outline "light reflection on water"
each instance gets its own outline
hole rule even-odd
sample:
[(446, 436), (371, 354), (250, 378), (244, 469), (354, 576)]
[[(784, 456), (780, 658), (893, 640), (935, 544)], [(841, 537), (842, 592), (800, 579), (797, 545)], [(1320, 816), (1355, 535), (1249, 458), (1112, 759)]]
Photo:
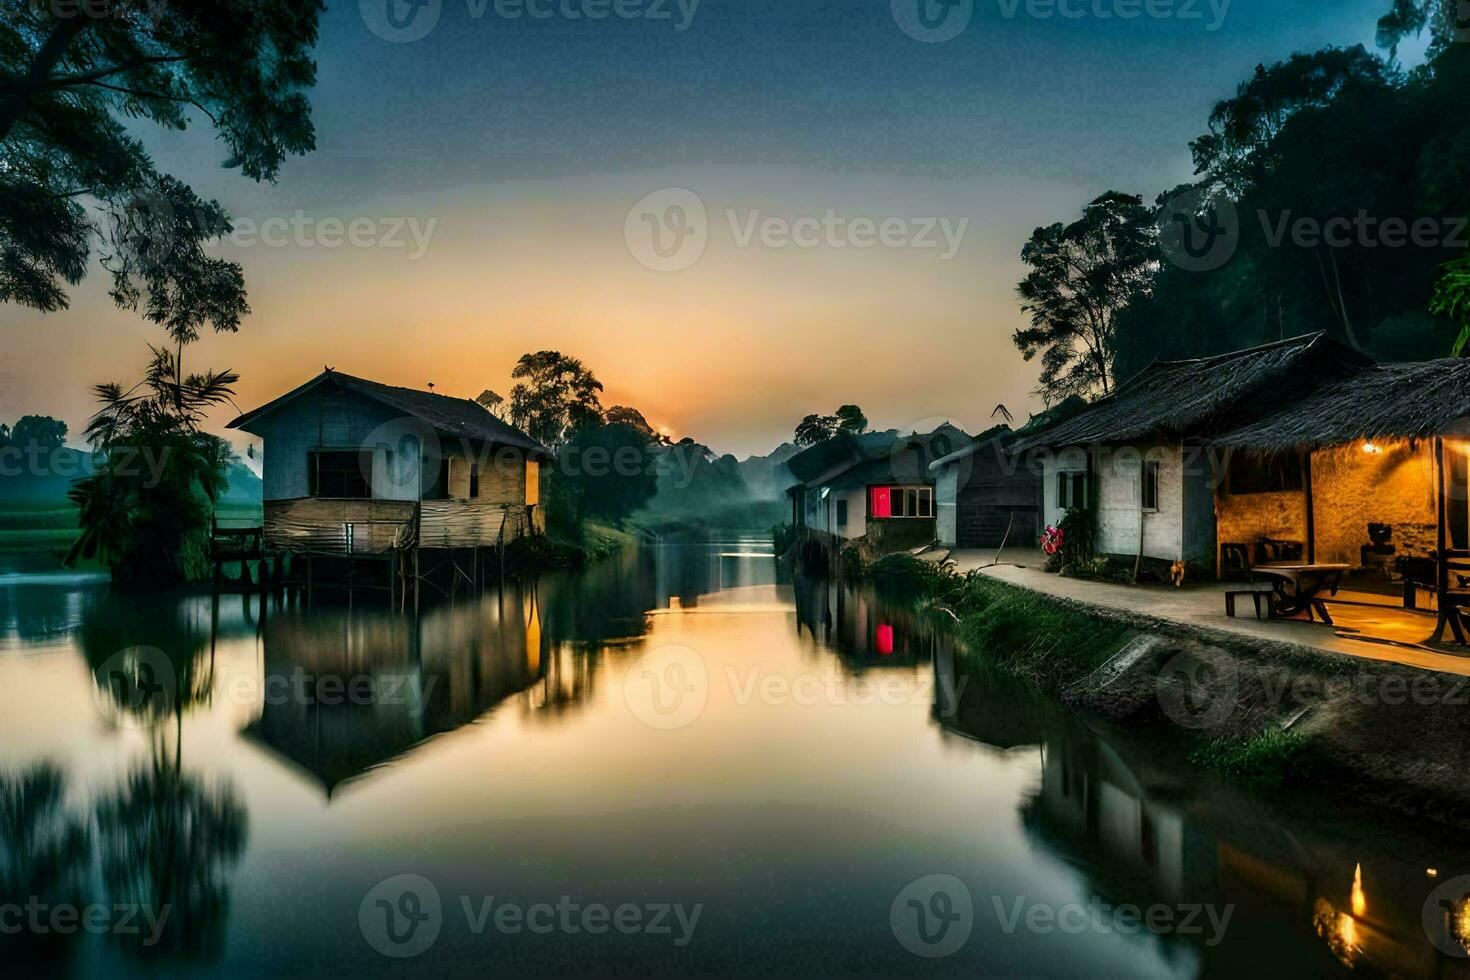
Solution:
[[(1402, 820), (1345, 815), (1340, 804), (1299, 805), (1204, 780), (1151, 739), (1095, 729), (1004, 674), (955, 672), (955, 650), (910, 614), (835, 582), (781, 581), (764, 541), (642, 548), (585, 571), (427, 608), (418, 620), (360, 606), (300, 606), (237, 596), (139, 600), (71, 581), (0, 582), (0, 885), (55, 901), (166, 904), (174, 910), (155, 944), (120, 936), (0, 936), (7, 964), (140, 975), (162, 967), (217, 975), (398, 974), (404, 964), (377, 955), (358, 928), (358, 907), (374, 884), (401, 873), (427, 876), (446, 900), (443, 932), (413, 968), (440, 974), (766, 972), (1183, 976), (1251, 972), (1325, 974), (1340, 970), (1460, 976), (1467, 961), (1437, 953), (1420, 920), (1432, 886), (1470, 868), (1463, 852)], [(703, 903), (698, 935), (682, 948), (648, 935), (476, 935), (459, 910), (458, 895), (522, 902)], [(957, 876), (973, 895), (973, 934), (959, 951), (940, 960), (912, 956), (890, 930), (890, 905), (908, 883), (932, 873)], [(1231, 908), (1224, 936), (1008, 926), (1008, 909), (1105, 905)], [(692, 650), (708, 681), (697, 715), (673, 730), (646, 725), (624, 695), (647, 653)], [(109, 679), (113, 654), (140, 644), (158, 650), (169, 666), (178, 710), (133, 727)], [(372, 696), (324, 705), (323, 677), (361, 684)]]

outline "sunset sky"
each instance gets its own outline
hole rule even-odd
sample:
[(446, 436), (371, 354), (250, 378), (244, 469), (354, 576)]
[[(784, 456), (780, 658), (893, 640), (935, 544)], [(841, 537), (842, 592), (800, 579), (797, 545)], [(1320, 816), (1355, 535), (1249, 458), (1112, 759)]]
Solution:
[[(1388, 0), (1234, 0), (1211, 31), (1221, 1), (1198, 0), (1199, 20), (1033, 17), (1025, 0), (976, 0), (972, 22), (956, 39), (924, 44), (901, 30), (886, 0), (702, 0), (689, 18), (668, 0), (669, 19), (508, 19), (476, 0), (446, 0), (426, 38), (394, 44), (370, 30), (375, 0), (333, 2), (323, 24), (315, 105), (318, 151), (287, 163), (276, 186), (258, 186), (219, 166), (224, 153), (206, 128), (167, 134), (142, 129), (159, 165), (230, 208), (245, 233), (220, 249), (244, 265), (254, 312), (238, 335), (210, 336), (186, 352), (186, 365), (234, 368), (242, 374), (237, 403), (248, 410), (331, 365), (350, 373), (472, 397), (488, 386), (508, 393), (510, 367), (522, 352), (552, 347), (582, 358), (606, 385), (605, 403), (637, 405), (654, 424), (740, 456), (770, 451), (803, 415), (857, 401), (877, 427), (930, 427), (944, 416), (975, 432), (1002, 401), (1024, 420), (1037, 372), (1013, 348), (1020, 246), (1035, 225), (1071, 219), (1084, 201), (1109, 188), (1153, 196), (1190, 176), (1187, 140), (1203, 131), (1210, 107), (1260, 62), (1333, 43), (1368, 42)], [(8, 340), (0, 370), (0, 419), (52, 413), (80, 432), (90, 412), (90, 384), (136, 378), (160, 329), (111, 305), (100, 269), (73, 293), (72, 309), (48, 316), (15, 307), (0, 308)], [(640, 227), (634, 205), (667, 187), (692, 190), (706, 210), (704, 254), (679, 271), (651, 270), (628, 240)], [(843, 230), (805, 247), (748, 231), (767, 219), (825, 218), (831, 211)], [(858, 219), (895, 230), (891, 242), (856, 248)], [(897, 243), (933, 224), (939, 248)], [(343, 233), (329, 219), (357, 228), (360, 244), (324, 247)], [(938, 224), (965, 232), (950, 257)], [(282, 218), (302, 229), (265, 243)]]

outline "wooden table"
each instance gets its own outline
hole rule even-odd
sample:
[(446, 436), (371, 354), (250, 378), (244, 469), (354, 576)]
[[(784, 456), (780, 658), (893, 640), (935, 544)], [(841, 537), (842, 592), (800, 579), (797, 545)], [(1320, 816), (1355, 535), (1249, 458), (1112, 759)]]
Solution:
[(1340, 587), (1342, 576), (1352, 567), (1346, 564), (1315, 564), (1270, 563), (1251, 566), (1252, 582), (1259, 576), (1269, 579), (1272, 586), (1274, 615), (1285, 617), (1305, 611), (1310, 622), (1315, 612), (1325, 624), (1332, 626), (1333, 622), (1321, 593), (1335, 595)]

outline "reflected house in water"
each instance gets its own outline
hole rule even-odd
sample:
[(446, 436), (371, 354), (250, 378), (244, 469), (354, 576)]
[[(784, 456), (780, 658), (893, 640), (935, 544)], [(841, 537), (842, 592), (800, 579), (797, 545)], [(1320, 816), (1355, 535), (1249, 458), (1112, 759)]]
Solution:
[[(534, 586), (486, 594), (482, 601), (439, 605), (417, 618), (348, 610), (315, 610), (310, 617), (282, 615), (268, 618), (263, 629), (264, 679), (260, 716), (247, 727), (245, 737), (311, 775), (329, 797), (344, 784), (387, 763), (429, 739), (467, 725), (510, 698), (531, 689), (547, 676), (548, 648)], [(331, 689), (318, 683), (330, 677)]]
[[(1081, 720), (1013, 678), (983, 670), (970, 676), (957, 710), (936, 709), (935, 719), (951, 734), (1011, 753), (1036, 753), (1041, 767), (1036, 787), (1021, 808), (1020, 819), (1037, 844), (1080, 871), (1102, 902), (1140, 907), (1214, 905), (1218, 914), (1231, 907), (1229, 926), (1207, 962), (1212, 972), (1229, 975), (1258, 968), (1261, 949), (1279, 950), (1278, 975), (1325, 975), (1352, 970), (1377, 974), (1470, 977), (1470, 932), (1457, 926), (1470, 918), (1470, 903), (1461, 896), (1436, 918), (1430, 895), (1438, 882), (1467, 870), (1463, 845), (1434, 840), (1411, 827), (1393, 838), (1366, 832), (1347, 815), (1278, 809), (1279, 801), (1245, 795), (1232, 786), (1147, 762), (1155, 756), (1103, 738)], [(1177, 955), (1210, 937), (1207, 918), (1198, 935), (1160, 935), (1155, 940)], [(937, 656), (938, 692), (954, 691), (953, 661)], [(1317, 937), (1304, 947), (1301, 935)]]
[(805, 629), (815, 641), (834, 650), (845, 659), (861, 661), (865, 666), (907, 665), (932, 655), (939, 640), (935, 631), (920, 624), (912, 614), (892, 604), (882, 602), (869, 591), (835, 579), (824, 579), (798, 575), (793, 582), (798, 632)]

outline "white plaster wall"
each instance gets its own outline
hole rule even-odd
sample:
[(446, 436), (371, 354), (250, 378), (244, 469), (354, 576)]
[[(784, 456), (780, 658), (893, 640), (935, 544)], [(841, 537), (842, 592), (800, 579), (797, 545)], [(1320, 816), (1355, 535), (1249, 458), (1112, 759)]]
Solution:
[[(831, 496), (833, 509), (833, 525), (834, 531), (845, 538), (852, 539), (863, 536), (867, 532), (866, 524), (867, 496), (865, 487), (854, 489), (834, 491)], [(835, 523), (836, 511), (836, 500), (840, 497), (848, 500), (848, 524), (843, 528), (838, 528)]]
[[(1179, 445), (1167, 446), (1110, 448), (1102, 454), (1098, 468), (1099, 498), (1097, 551), (1125, 556), (1141, 553), (1146, 557), (1174, 561), (1183, 557), (1184, 500), (1183, 454)], [(1142, 464), (1145, 460), (1159, 463), (1158, 511), (1141, 511)]]
[(1043, 501), (1043, 525), (1058, 525), (1066, 512), (1058, 505), (1057, 494), (1057, 476), (1059, 472), (1080, 472), (1086, 470), (1086, 459), (1084, 451), (1079, 448), (1070, 448), (1045, 456), (1042, 461)]
[(962, 467), (953, 464), (942, 467), (937, 476), (935, 492), (936, 508), (936, 532), (939, 545), (954, 548), (957, 540), (957, 519), (958, 473)]

